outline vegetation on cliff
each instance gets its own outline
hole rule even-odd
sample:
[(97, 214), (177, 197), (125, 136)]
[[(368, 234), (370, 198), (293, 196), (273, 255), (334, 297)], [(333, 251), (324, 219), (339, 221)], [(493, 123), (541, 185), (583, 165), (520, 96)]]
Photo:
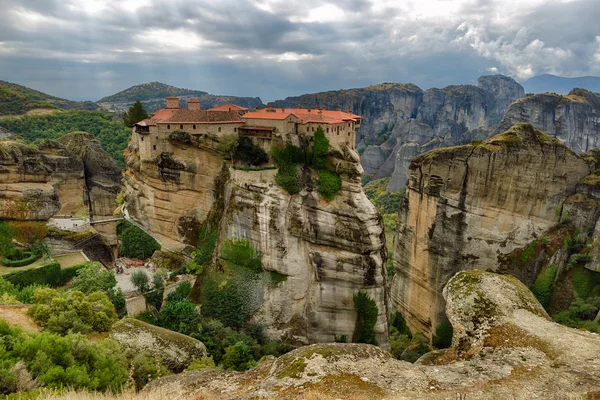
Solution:
[(57, 139), (66, 134), (76, 131), (83, 131), (91, 134), (100, 141), (104, 150), (123, 168), (125, 164), (123, 154), (127, 146), (132, 130), (120, 122), (112, 120), (112, 115), (104, 112), (94, 111), (68, 110), (70, 111), (59, 111), (44, 115), (28, 115), (20, 117), (9, 117), (0, 119), (0, 126), (13, 133), (30, 143), (38, 144), (47, 139)]
[(126, 257), (143, 259), (150, 258), (155, 251), (160, 250), (160, 246), (156, 240), (139, 228), (128, 221), (122, 220), (117, 222), (117, 233), (119, 238), (120, 244), (119, 250), (121, 255)]

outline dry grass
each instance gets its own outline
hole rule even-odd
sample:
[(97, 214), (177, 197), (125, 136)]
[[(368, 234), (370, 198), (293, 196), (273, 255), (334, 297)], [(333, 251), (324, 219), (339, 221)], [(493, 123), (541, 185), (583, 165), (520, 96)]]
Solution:
[(18, 326), (22, 327), (26, 331), (38, 331), (41, 329), (35, 323), (27, 314), (29, 307), (25, 305), (21, 306), (16, 305), (12, 306), (6, 305), (0, 305), (0, 319), (4, 320), (11, 326)]

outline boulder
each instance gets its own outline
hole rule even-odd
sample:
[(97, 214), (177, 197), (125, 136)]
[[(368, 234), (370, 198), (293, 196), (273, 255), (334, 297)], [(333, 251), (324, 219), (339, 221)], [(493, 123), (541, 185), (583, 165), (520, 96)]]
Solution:
[(181, 372), (195, 359), (207, 356), (206, 348), (203, 343), (189, 336), (156, 326), (131, 318), (124, 318), (113, 325), (113, 328), (110, 336), (119, 343), (124, 350), (129, 350), (135, 354), (142, 352), (147, 352), (153, 356), (161, 359), (164, 365), (174, 372)]

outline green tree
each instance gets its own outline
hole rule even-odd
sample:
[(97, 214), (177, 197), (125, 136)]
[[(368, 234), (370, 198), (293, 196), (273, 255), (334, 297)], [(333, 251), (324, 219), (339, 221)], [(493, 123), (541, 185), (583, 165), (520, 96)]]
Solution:
[(357, 317), (354, 342), (372, 344), (377, 345), (377, 342), (375, 338), (375, 326), (377, 321), (378, 311), (375, 301), (368, 296), (365, 292), (360, 291), (355, 295), (353, 297), (354, 304), (357, 312)]
[(137, 100), (134, 105), (129, 108), (129, 111), (123, 114), (123, 123), (128, 127), (133, 127), (134, 124), (139, 122), (147, 118), (148, 118), (148, 114), (142, 105), (141, 101)]
[(147, 274), (142, 270), (135, 270), (131, 275), (131, 279), (130, 277), (131, 282), (134, 286), (135, 287), (142, 292), (147, 292), (149, 289), (149, 278)]
[(98, 262), (90, 262), (84, 267), (77, 271), (77, 275), (72, 281), (70, 289), (83, 292), (85, 294), (89, 294), (98, 291), (106, 292), (110, 289), (114, 288), (116, 284), (116, 279), (113, 273), (107, 270)]
[(313, 167), (318, 170), (322, 170), (326, 169), (327, 159), (329, 152), (329, 142), (321, 126), (319, 126), (316, 131), (314, 135), (314, 142), (313, 163)]

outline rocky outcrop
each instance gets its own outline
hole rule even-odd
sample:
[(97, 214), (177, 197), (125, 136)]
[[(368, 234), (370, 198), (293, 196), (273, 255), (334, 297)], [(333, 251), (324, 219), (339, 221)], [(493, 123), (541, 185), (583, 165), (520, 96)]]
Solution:
[(121, 188), (121, 170), (117, 163), (103, 149), (99, 141), (94, 138), (91, 134), (83, 132), (73, 132), (58, 139), (57, 142), (64, 145), (68, 151), (77, 156), (83, 164), (86, 187), (91, 202), (90, 207), (91, 214), (98, 217), (108, 216), (112, 216), (116, 207), (116, 196)]
[[(379, 314), (375, 328), (376, 338), (380, 345), (387, 347), (387, 307), (385, 262), (387, 258), (381, 217), (362, 191), (360, 183), (362, 172), (358, 154), (350, 148), (336, 149), (328, 158), (328, 164), (342, 175), (342, 188), (333, 201), (326, 201), (318, 195), (315, 173), (305, 166), (302, 170), (303, 191), (291, 196), (274, 182), (276, 170), (246, 171), (231, 168), (220, 151), (218, 139), (194, 135), (189, 144), (165, 140), (158, 143), (162, 151), (147, 158), (142, 158), (135, 134), (128, 150), (125, 178), (126, 215), (170, 250), (189, 251), (197, 244), (199, 228), (208, 221), (219, 221), (216, 255), (225, 239), (247, 239), (262, 256), (265, 279), (247, 283), (252, 293), (252, 318), (264, 324), (270, 335), (298, 345), (319, 342), (332, 342), (336, 335), (354, 337), (357, 317), (352, 296), (363, 290), (376, 302)], [(279, 283), (264, 284), (271, 272), (280, 277)]]
[(0, 203), (0, 218), (31, 220), (47, 220), (55, 214), (73, 214), (83, 206), (83, 197), (85, 185), (82, 162), (78, 160), (61, 145), (55, 142), (47, 142), (42, 145), (39, 150), (21, 143), (9, 141), (0, 142)]
[(564, 96), (552, 93), (529, 95), (516, 101), (509, 106), (497, 130), (502, 131), (516, 123), (526, 122), (558, 139), (574, 151), (580, 153), (600, 147), (600, 95), (583, 89), (573, 89), (568, 95)]
[(65, 135), (56, 141), (45, 141), (37, 148), (14, 141), (0, 141), (0, 218), (31, 220), (47, 220), (56, 215), (88, 214), (91, 210), (93, 216), (112, 216), (117, 205), (115, 199), (116, 195), (120, 189), (121, 171), (114, 161), (102, 148), (99, 142), (87, 133), (76, 132)]
[(199, 359), (207, 356), (206, 348), (202, 342), (189, 336), (166, 329), (162, 328), (131, 318), (124, 318), (113, 325), (110, 337), (119, 343), (122, 349), (132, 352), (134, 355), (145, 352), (161, 360), (162, 364), (166, 366), (170, 371), (179, 372), (183, 371), (194, 359)]
[(408, 187), (400, 210), (393, 254), (395, 273), (391, 285), (392, 308), (401, 312), (407, 319), (412, 330), (431, 334), (437, 325), (445, 320), (442, 288), (456, 272), (468, 269), (483, 269), (510, 273), (530, 285), (540, 270), (522, 269), (518, 263), (504, 263), (506, 256), (516, 249), (524, 247), (559, 222), (564, 201), (577, 192), (580, 180), (587, 176), (594, 167), (592, 163), (581, 158), (557, 140), (527, 124), (520, 124), (481, 143), (434, 150), (416, 157), (410, 165)]
[(541, 306), (524, 285), (512, 277), (477, 271), (468, 271), (457, 274), (443, 290), (447, 301), (447, 314), (454, 328), (452, 347), (446, 351), (426, 355), (429, 359), (428, 364), (416, 365), (394, 359), (390, 354), (370, 345), (348, 344), (320, 344), (300, 348), (278, 358), (265, 358), (251, 371), (244, 373), (206, 369), (161, 378), (149, 384), (142, 392), (146, 396), (158, 393), (173, 399), (202, 397), (228, 399), (240, 398), (277, 399), (315, 398), (424, 399), (472, 398), (483, 399), (515, 398), (530, 399), (591, 398), (598, 393), (600, 378), (596, 356), (600, 351), (600, 339), (597, 335), (562, 326), (550, 321)]

